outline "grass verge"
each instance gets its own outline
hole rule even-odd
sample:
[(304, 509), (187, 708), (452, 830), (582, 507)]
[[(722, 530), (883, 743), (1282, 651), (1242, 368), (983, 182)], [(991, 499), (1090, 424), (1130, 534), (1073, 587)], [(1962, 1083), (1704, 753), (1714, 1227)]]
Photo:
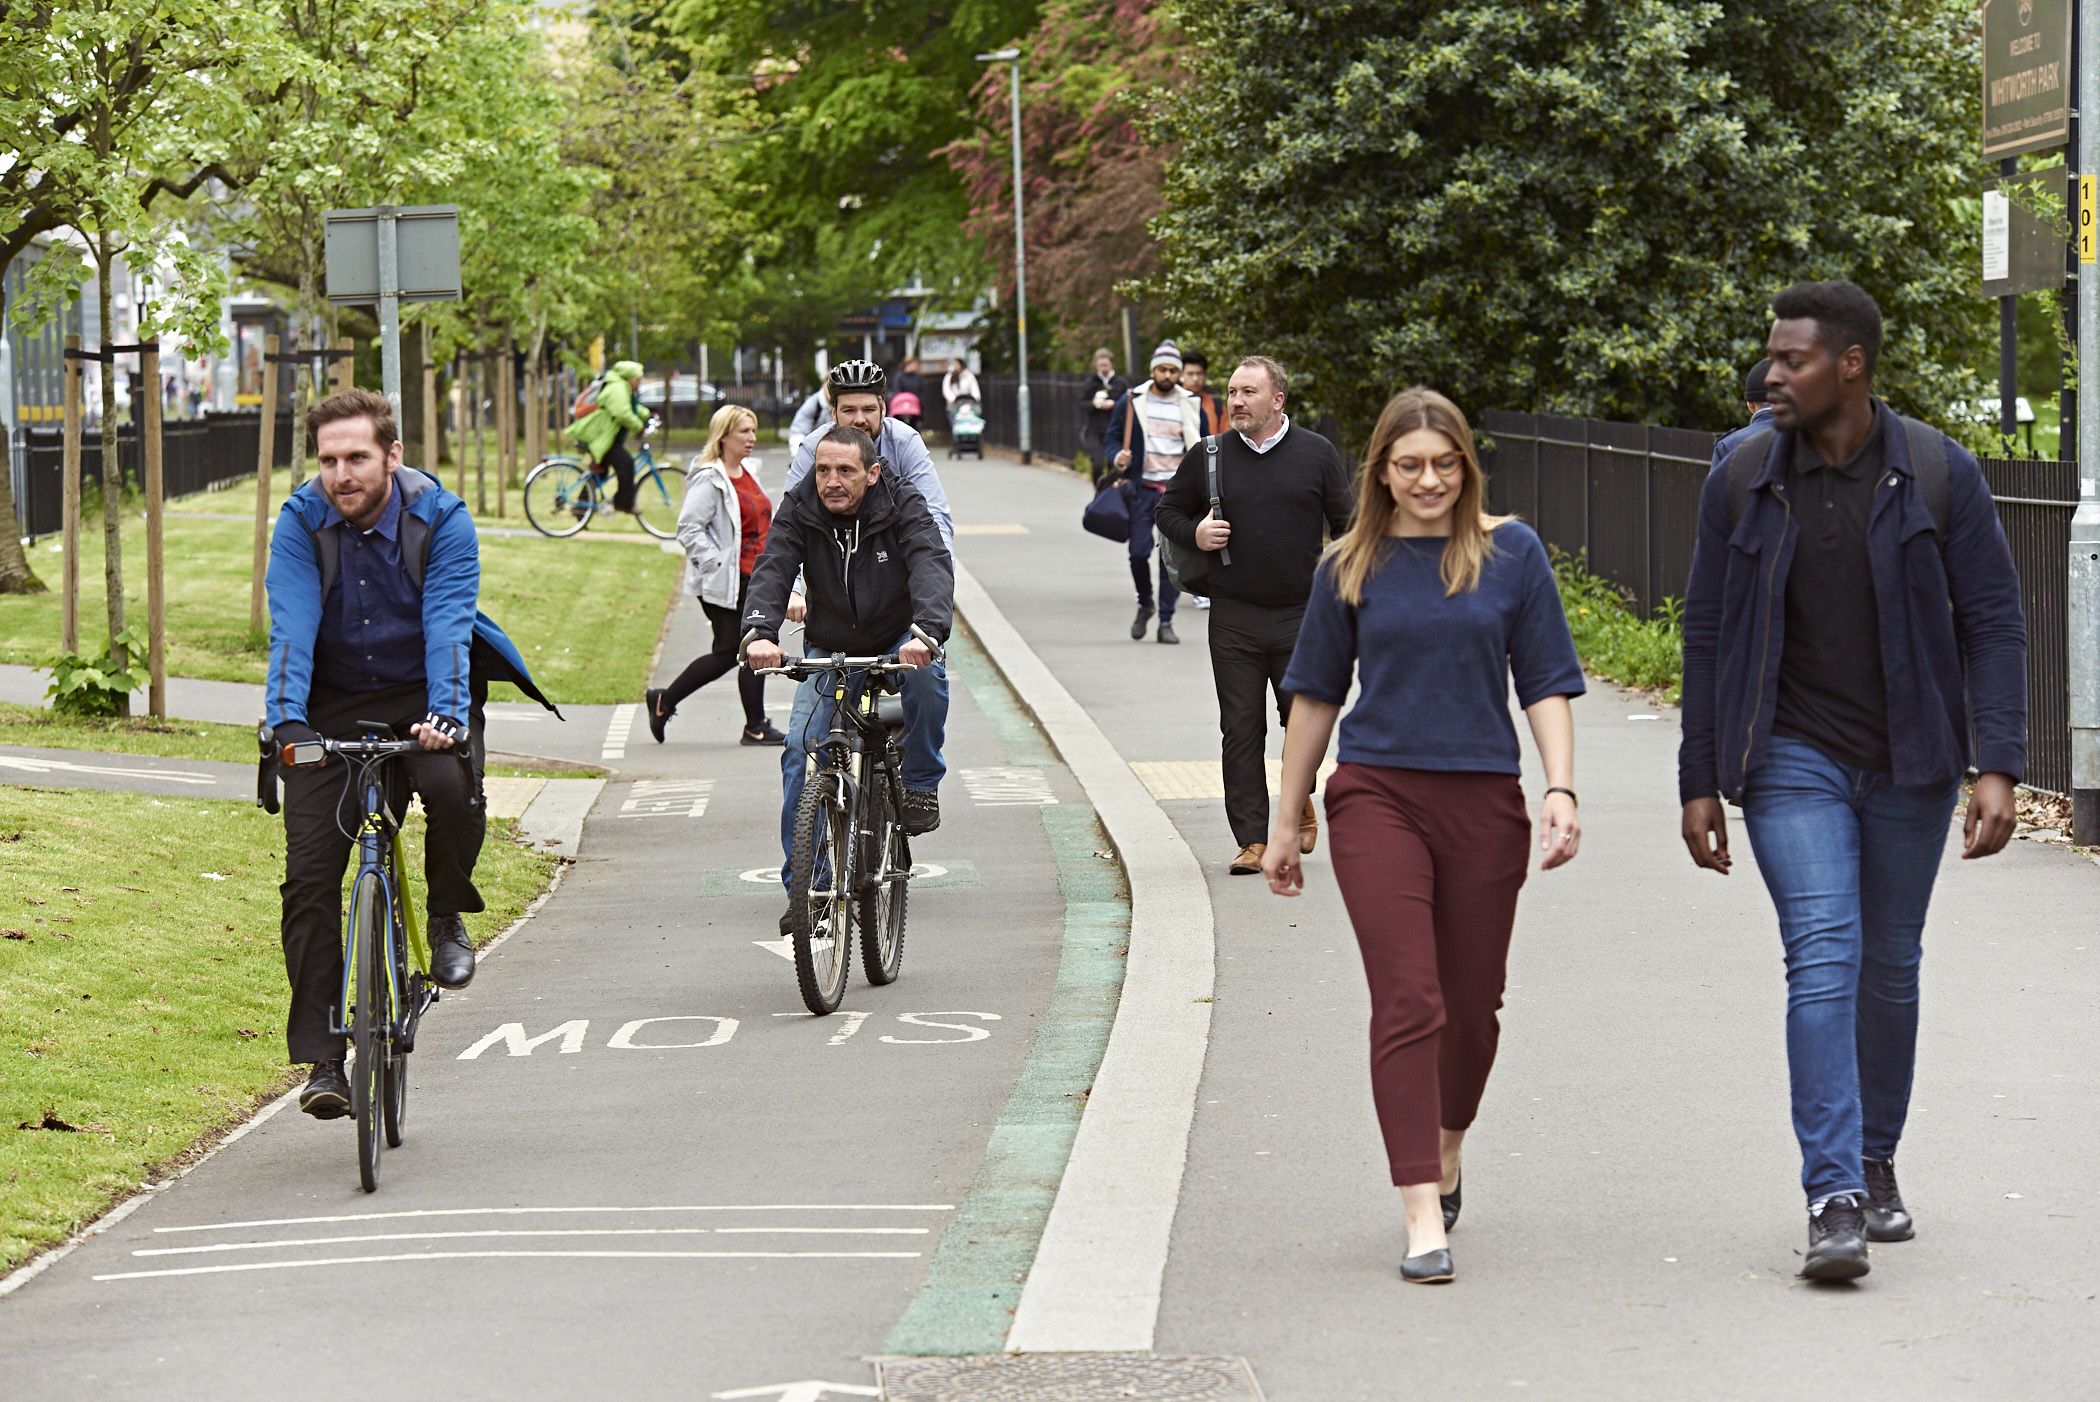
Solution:
[(1655, 694), (1666, 704), (1677, 704), (1680, 698), (1682, 657), (1681, 600), (1666, 598), (1661, 613), (1643, 618), (1628, 592), (1586, 571), (1580, 558), (1554, 550), (1553, 561), (1561, 599), (1581, 662), (1588, 673), (1626, 687)]
[[(665, 608), (680, 579), (682, 560), (661, 550), (605, 540), (484, 535), (481, 541), (482, 610), (500, 623), (518, 645), (538, 684), (560, 704), (629, 701), (641, 693)], [(266, 638), (250, 635), (247, 623), (253, 519), (235, 516), (252, 498), (233, 491), (190, 498), (169, 513), (166, 526), (167, 664), (169, 676), (260, 683), (267, 669)], [(54, 588), (42, 595), (0, 597), (0, 662), (42, 666), (59, 649), (61, 602), (56, 587), (61, 560), (54, 541), (38, 543), (32, 562)], [(80, 617), (84, 645), (100, 637), (105, 619), (102, 535), (97, 521), (82, 528)], [(127, 505), (123, 542), (127, 620), (144, 620), (144, 524), (139, 512)], [(501, 685), (495, 699), (515, 699), (515, 691)], [(290, 478), (278, 474), (279, 494)]]
[[(286, 991), (278, 929), (283, 826), (245, 802), (164, 799), (118, 793), (0, 788), (0, 1272), (61, 1241), (143, 1183), (165, 1176), (297, 1078), (285, 1061), (283, 1033)], [(476, 873), (488, 912), (468, 919), (477, 942), (503, 930), (544, 887), (557, 860), (516, 844), (509, 823), (496, 822)], [(420, 874), (421, 822), (409, 828), (410, 868)]]

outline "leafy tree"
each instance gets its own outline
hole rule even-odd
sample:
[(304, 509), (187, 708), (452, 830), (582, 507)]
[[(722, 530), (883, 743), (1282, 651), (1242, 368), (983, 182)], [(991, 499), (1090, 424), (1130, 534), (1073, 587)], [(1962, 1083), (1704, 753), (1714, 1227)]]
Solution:
[(1378, 0), (1248, 0), (1229, 7), (1175, 0), (1171, 10), (1192, 41), (1182, 149), (1170, 168), (1169, 212), (1154, 226), (1166, 247), (1165, 296), (1206, 335), (1275, 354), (1304, 375), (1309, 392), (1359, 434), (1391, 391), (1416, 380), (1440, 386), (1471, 408), (1515, 407), (1714, 426), (1729, 421), (1740, 375), (1762, 345), (1772, 292), (1801, 278), (1852, 277), (1879, 298), (1888, 321), (1881, 386), (1902, 407), (1934, 415), (1973, 390), (1988, 307), (1975, 294), (1976, 235), (1955, 209), (1975, 178), (1976, 38), (1972, 7), (1947, 0), (1744, 0), (1548, 0), (1524, 5)]

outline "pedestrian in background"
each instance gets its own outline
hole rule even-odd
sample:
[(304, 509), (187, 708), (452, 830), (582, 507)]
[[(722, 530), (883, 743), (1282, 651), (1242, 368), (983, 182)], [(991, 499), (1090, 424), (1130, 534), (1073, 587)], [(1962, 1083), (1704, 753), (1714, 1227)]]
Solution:
[(1767, 358), (1762, 358), (1746, 373), (1744, 391), (1747, 422), (1724, 434), (1716, 440), (1709, 467), (1718, 467), (1742, 440), (1772, 423), (1772, 411), (1766, 401), (1767, 377), (1771, 361)]
[(1223, 408), (1217, 397), (1207, 391), (1207, 358), (1202, 352), (1191, 349), (1183, 353), (1181, 385), (1197, 399), (1200, 411), (1202, 431), (1205, 435), (1221, 432), (1226, 425)]
[[(1114, 406), (1131, 388), (1129, 380), (1116, 371), (1113, 354), (1105, 347), (1096, 349), (1092, 357), (1092, 371), (1083, 388), (1086, 406), (1082, 428), (1082, 440), (1091, 450), (1106, 440), (1109, 421)], [(1107, 457), (1097, 456), (1092, 467), (1093, 484), (1096, 491), (1115, 475)]]
[(830, 409), (825, 386), (821, 384), (799, 404), (790, 424), (787, 439), (788, 452), (791, 458), (798, 452), (802, 442), (817, 431), (819, 426), (830, 419)]
[(1809, 1235), (1801, 1275), (1816, 1280), (1851, 1280), (1869, 1272), (1868, 1243), (1910, 1239), (1915, 1225), (1897, 1186), (1894, 1159), (1906, 1118), (1916, 1057), (1922, 929), (1964, 771), (1980, 770), (1964, 821), (1964, 858), (1990, 857), (2010, 839), (2026, 750), (2026, 635), (2017, 574), (1987, 485), (1973, 456), (1936, 430), (1898, 415), (1872, 394), (1883, 321), (1872, 296), (1850, 282), (1799, 283), (1774, 297), (1766, 393), (1772, 425), (1745, 438), (1705, 480), (1685, 612), (1679, 787), (1683, 838), (1696, 865), (1726, 876), (1732, 868), (1722, 798), (1740, 802), (1757, 864), (1777, 911), (1787, 971), (1786, 1047)]
[[(1201, 440), (1200, 411), (1196, 398), (1178, 383), (1184, 365), (1175, 344), (1168, 340), (1153, 351), (1148, 385), (1127, 394), (1113, 406), (1101, 452), (1124, 480), (1130, 520), (1128, 553), (1136, 594), (1136, 614), (1129, 633), (1133, 640), (1142, 640), (1155, 611), (1152, 577), (1155, 549), (1154, 520), (1161, 497), (1178, 470), (1185, 453)], [(1178, 645), (1173, 618), (1180, 591), (1171, 578), (1163, 555), (1158, 563), (1157, 642)]]
[[(1402, 1279), (1434, 1284), (1454, 1277), (1446, 1233), (1459, 1217), (1461, 1150), (1496, 1056), (1507, 956), (1531, 830), (1520, 782), (1520, 752), (1507, 701), (1513, 683), (1548, 778), (1537, 821), (1543, 871), (1573, 860), (1580, 848), (1570, 699), (1586, 689), (1545, 548), (1528, 525), (1486, 514), (1484, 478), (1465, 416), (1444, 395), (1418, 386), (1389, 400), (1365, 450), (1354, 522), (1320, 563), (1284, 687), (1293, 698), (1285, 742), (1281, 815), (1307, 801), (1353, 675), (1361, 684), (1357, 703), (1341, 722), (1339, 765), (1326, 790), (1335, 876), (1359, 944), (1370, 993), (1373, 1098), (1407, 1222)], [(1260, 861), (1273, 891), (1295, 897), (1304, 883), (1294, 823), (1281, 816)]]
[(920, 428), (923, 416), (922, 396), (924, 388), (918, 358), (907, 356), (892, 379), (892, 388), (889, 410), (890, 415), (917, 432)]
[(694, 692), (734, 669), (745, 722), (739, 741), (745, 745), (781, 745), (786, 737), (764, 715), (764, 679), (738, 662), (742, 614), (752, 571), (765, 546), (772, 519), (772, 504), (757, 479), (757, 417), (750, 409), (728, 404), (714, 412), (706, 445), (689, 466), (677, 533), (687, 556), (686, 589), (699, 599), (713, 631), (709, 651), (694, 659), (666, 689), (648, 689), (644, 696), (651, 734), (659, 744), (679, 705)]
[(949, 361), (947, 370), (942, 379), (942, 396), (950, 417), (954, 414), (957, 401), (966, 398), (981, 404), (982, 394), (977, 378), (961, 358), (954, 358)]
[[(1266, 356), (1242, 360), (1228, 381), (1227, 414), (1233, 431), (1218, 437), (1221, 508), (1212, 514), (1205, 453), (1200, 443), (1187, 452), (1157, 508), (1158, 529), (1184, 548), (1218, 552), (1230, 544), (1230, 563), (1214, 562), (1204, 577), (1204, 588), (1214, 602), (1207, 633), (1219, 711), (1225, 810), (1238, 851), (1228, 866), (1234, 876), (1259, 872), (1270, 835), (1265, 706), (1272, 691), (1280, 724), (1288, 723), (1292, 699), (1284, 683), (1324, 541), (1347, 530), (1352, 510), (1348, 474), (1336, 447), (1320, 434), (1293, 424), (1285, 410), (1290, 380), (1283, 366)], [(1298, 850), (1309, 854), (1317, 841), (1317, 819), (1308, 795), (1299, 808)]]

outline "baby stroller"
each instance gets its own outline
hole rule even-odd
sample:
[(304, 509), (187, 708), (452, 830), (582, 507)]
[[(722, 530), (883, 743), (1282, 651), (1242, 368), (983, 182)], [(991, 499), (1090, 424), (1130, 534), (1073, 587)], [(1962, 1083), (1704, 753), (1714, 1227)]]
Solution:
[(956, 399), (950, 409), (951, 442), (947, 456), (951, 461), (966, 457), (983, 458), (982, 437), (986, 423), (973, 396), (963, 395)]

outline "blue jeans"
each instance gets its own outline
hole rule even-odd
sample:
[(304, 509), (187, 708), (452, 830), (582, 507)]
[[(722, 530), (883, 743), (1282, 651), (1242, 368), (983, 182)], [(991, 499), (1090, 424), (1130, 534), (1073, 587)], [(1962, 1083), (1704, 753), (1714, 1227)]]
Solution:
[[(946, 772), (942, 751), (949, 705), (949, 690), (943, 662), (936, 662), (903, 674), (901, 686), (905, 723), (901, 777), (907, 790), (936, 791)], [(781, 816), (782, 884), (788, 884), (796, 812), (806, 780), (809, 750), (823, 742), (831, 727), (832, 696), (819, 692), (817, 678), (801, 682), (795, 695), (782, 759), (783, 801)], [(890, 650), (897, 650), (913, 639), (908, 631)], [(848, 695), (858, 697), (857, 686)]]
[(1898, 786), (1885, 776), (1846, 766), (1806, 743), (1775, 736), (1747, 782), (1742, 802), (1748, 836), (1779, 917), (1788, 979), (1786, 1032), (1794, 1127), (1803, 1157), (1802, 1186), (1810, 1201), (1865, 1190), (1861, 1159), (1892, 1159), (1905, 1124), (1915, 1062), (1922, 932), (1959, 785)]
[[(1155, 606), (1151, 579), (1156, 511), (1164, 492), (1141, 484), (1131, 484), (1127, 489), (1130, 502), (1130, 525), (1129, 558), (1139, 606), (1149, 608)], [(1171, 623), (1181, 592), (1173, 582), (1162, 558), (1158, 567), (1158, 616), (1161, 623)]]

